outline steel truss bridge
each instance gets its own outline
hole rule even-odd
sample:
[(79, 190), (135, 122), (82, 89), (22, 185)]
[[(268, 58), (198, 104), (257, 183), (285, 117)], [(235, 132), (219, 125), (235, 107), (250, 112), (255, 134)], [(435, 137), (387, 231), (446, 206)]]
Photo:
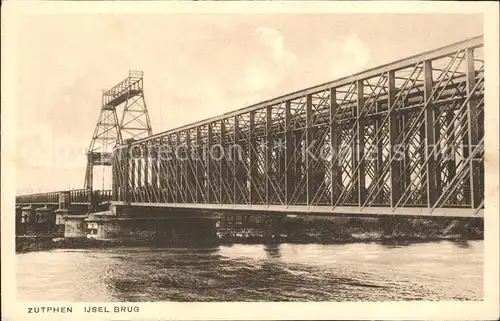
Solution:
[[(484, 75), (483, 40), (480, 36), (323, 84), (266, 101), (216, 117), (119, 144), (114, 148), (110, 162), (112, 169), (112, 185), (111, 200), (116, 205), (151, 206), (221, 211), (372, 215), (484, 216)], [(81, 192), (86, 197), (92, 192), (87, 188)]]

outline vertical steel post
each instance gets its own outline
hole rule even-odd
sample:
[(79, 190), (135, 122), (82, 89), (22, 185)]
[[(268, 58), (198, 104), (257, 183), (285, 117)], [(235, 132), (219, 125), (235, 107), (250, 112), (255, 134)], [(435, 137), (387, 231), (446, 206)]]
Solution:
[[(275, 186), (274, 190), (276, 195), (278, 195), (278, 200), (282, 204), (286, 202), (286, 170), (287, 166), (286, 161), (286, 151), (283, 147), (285, 147), (287, 127), (286, 129), (285, 119), (276, 121), (280, 125), (276, 129), (276, 144), (273, 148), (277, 161), (277, 172), (275, 182)], [(286, 104), (280, 104), (279, 108), (280, 112), (286, 113)]]
[[(142, 152), (138, 155), (136, 162), (138, 163), (136, 164), (137, 170), (137, 179), (136, 194), (140, 195), (139, 196), (139, 199), (142, 203), (143, 199), (142, 194), (142, 176), (143, 166), (142, 149), (138, 149)], [(138, 146), (139, 145), (134, 146), (137, 148)]]
[(144, 168), (144, 173), (143, 186), (141, 189), (142, 193), (144, 196), (144, 201), (146, 202), (150, 202), (151, 200), (151, 195), (149, 194), (149, 190), (148, 186), (149, 182), (149, 172), (150, 162), (146, 144), (141, 144), (141, 149), (143, 154)]
[(179, 132), (178, 132), (174, 134), (175, 139), (174, 154), (174, 160), (175, 180), (176, 184), (174, 185), (175, 195), (175, 202), (180, 204), (183, 200), (182, 194), (183, 190), (182, 187), (182, 183), (181, 166), (179, 158), (180, 146), (180, 136)]
[(427, 188), (427, 202), (429, 207), (432, 206), (437, 198), (437, 189), (436, 170), (437, 172), (435, 155), (430, 155), (431, 152), (436, 143), (435, 136), (435, 130), (434, 126), (435, 116), (434, 105), (430, 102), (433, 98), (431, 97), (433, 85), (432, 68), (432, 60), (428, 60), (424, 62), (424, 101), (426, 102), (425, 119), (425, 148), (424, 159), (429, 159), (426, 166), (427, 180), (426, 178)]
[(312, 198), (314, 197), (313, 188), (313, 167), (314, 161), (311, 156), (309, 152), (314, 143), (313, 133), (312, 129), (313, 125), (312, 104), (312, 96), (310, 93), (306, 98), (306, 122), (305, 126), (306, 136), (305, 157), (306, 169), (306, 205), (312, 205)]
[(396, 109), (391, 110), (395, 102), (395, 76), (394, 71), (389, 71), (388, 76), (388, 106), (387, 106), (389, 115), (388, 119), (389, 141), (390, 146), (389, 159), (391, 160), (390, 169), (390, 176), (391, 182), (390, 197), (391, 207), (397, 206), (396, 205), (402, 192), (402, 187), (400, 182), (398, 182), (399, 175), (401, 175), (401, 165), (403, 160), (397, 159), (396, 152), (398, 147), (397, 140), (400, 130), (396, 113)]
[(93, 153), (88, 151), (87, 156), (87, 163), (86, 180), (86, 184), (87, 182), (86, 188), (90, 191), (88, 200), (89, 204), (92, 200), (93, 188)]
[(357, 132), (357, 149), (354, 150), (357, 151), (356, 161), (357, 159), (358, 167), (357, 177), (358, 183), (357, 194), (358, 205), (361, 206), (365, 200), (366, 196), (365, 175), (365, 161), (363, 160), (365, 145), (365, 136), (364, 132), (365, 122), (364, 115), (362, 115), (362, 110), (364, 106), (365, 102), (364, 91), (364, 87), (363, 80), (357, 80), (357, 109), (356, 116), (358, 117)]
[[(446, 165), (448, 177), (447, 178), (447, 183), (451, 182), (456, 175), (455, 150), (455, 125), (453, 119), (455, 115), (452, 110), (447, 112), (445, 117), (447, 138), (446, 145), (446, 155), (445, 153), (446, 161)], [(457, 201), (456, 194), (451, 199), (454, 203)]]
[[(383, 140), (383, 135), (386, 135), (386, 132), (382, 130), (383, 126), (382, 116), (375, 117), (373, 126), (374, 130), (375, 137), (373, 137), (376, 147), (376, 153), (375, 170), (374, 181), (378, 183), (375, 189), (378, 191), (377, 195), (373, 201), (377, 204), (382, 204), (384, 201), (384, 192), (383, 188), (385, 184), (383, 168), (383, 153), (384, 149)], [(376, 111), (381, 112), (382, 110), (380, 102), (376, 102)]]
[(225, 185), (228, 181), (227, 168), (227, 162), (225, 150), (225, 144), (226, 128), (224, 123), (224, 119), (220, 119), (220, 125), (219, 156), (218, 154), (219, 162), (219, 200), (220, 204), (224, 204), (228, 201), (226, 200)]
[(152, 154), (152, 182), (151, 182), (155, 197), (155, 202), (160, 202), (160, 195), (161, 195), (158, 182), (159, 168), (159, 162), (158, 149), (157, 142), (155, 145), (151, 147), (153, 153)]
[(128, 196), (129, 194), (128, 200), (129, 202), (134, 201), (136, 201), (135, 193), (136, 175), (136, 160), (135, 156), (132, 152), (132, 149), (129, 149), (130, 155), (130, 183), (130, 189), (128, 192)]
[(120, 191), (119, 201), (123, 201), (127, 202), (129, 198), (130, 163), (129, 147), (127, 146), (121, 149), (120, 157), (119, 159), (120, 165), (119, 170), (120, 170), (119, 174), (121, 178), (119, 187)]
[[(307, 202), (307, 193), (303, 193), (303, 181), (306, 174), (303, 169), (303, 166), (305, 162), (305, 156), (303, 153), (304, 148), (302, 148), (304, 143), (303, 138), (303, 132), (307, 129), (301, 129), (299, 130), (293, 131), (294, 147), (293, 155), (294, 169), (293, 179), (294, 183), (293, 187), (292, 202), (298, 203), (302, 204)], [(300, 192), (300, 194), (296, 193)]]
[(249, 160), (249, 196), (250, 204), (254, 204), (256, 198), (256, 194), (255, 196), (256, 190), (254, 181), (256, 178), (256, 156), (257, 158), (256, 151), (256, 141), (254, 137), (253, 138), (254, 133), (253, 133), (255, 126), (255, 111), (249, 111), (249, 127), (248, 138)]
[(265, 204), (270, 205), (273, 197), (272, 192), (272, 185), (271, 176), (273, 175), (271, 163), (272, 161), (272, 139), (271, 135), (272, 127), (272, 106), (268, 106), (266, 109), (265, 137), (266, 142), (265, 147), (265, 152), (264, 150), (265, 156), (264, 168), (265, 178)]
[[(402, 162), (399, 164), (401, 165), (399, 169), (400, 170), (401, 180), (399, 187), (400, 189), (400, 196), (404, 190), (410, 185), (411, 176), (411, 172), (409, 167), (410, 165), (410, 158), (409, 145), (412, 138), (407, 136), (408, 130), (409, 132), (410, 120), (409, 122), (410, 117), (407, 112), (402, 112), (399, 120), (398, 125), (399, 130), (404, 131), (403, 136), (408, 138), (403, 140), (404, 147), (409, 147), (404, 150), (404, 154)], [(425, 133), (420, 135), (421, 138), (425, 139)], [(424, 177), (421, 183), (424, 186), (425, 179)], [(423, 129), (423, 126), (420, 127)]]
[(196, 160), (196, 198), (195, 203), (203, 203), (203, 195), (202, 190), (205, 185), (205, 179), (204, 175), (202, 161), (203, 163), (203, 152), (201, 144), (202, 144), (201, 135), (201, 131), (200, 126), (196, 126), (196, 155), (197, 155)]
[(118, 149), (114, 149), (113, 151), (111, 168), (112, 170), (112, 199), (114, 201), (118, 201), (119, 179), (118, 164), (119, 160), (117, 155), (119, 150), (120, 152), (122, 151)]
[(231, 153), (230, 157), (232, 157), (233, 163), (233, 170), (234, 176), (232, 190), (233, 188), (232, 195), (232, 203), (236, 205), (239, 201), (241, 193), (240, 186), (242, 184), (241, 169), (241, 161), (240, 157), (243, 156), (239, 154), (240, 148), (240, 129), (238, 116), (234, 116), (234, 125), (232, 153)]
[[(186, 203), (194, 203), (196, 194), (196, 183), (194, 178), (193, 167), (194, 166), (193, 161), (191, 150), (192, 147), (191, 142), (191, 132), (188, 128), (185, 132), (186, 134), (186, 153), (184, 162), (186, 174), (185, 177)], [(194, 186), (194, 191), (192, 190)]]
[[(476, 83), (475, 78), (476, 74), (474, 64), (474, 52), (472, 48), (468, 48), (466, 51), (466, 59), (467, 65), (466, 78), (467, 96), (471, 97), (468, 102), (467, 106), (468, 132), (467, 138), (468, 152), (467, 157), (472, 153), (479, 141), (478, 136), (478, 121), (476, 116), (477, 114), (477, 99), (473, 90)], [(477, 208), (481, 202), (480, 187), (480, 165), (477, 160), (471, 160), (469, 164), (469, 169), (470, 173), (469, 178), (471, 208)]]
[(286, 205), (290, 205), (291, 198), (293, 190), (293, 171), (294, 167), (293, 160), (293, 148), (292, 135), (293, 131), (291, 119), (291, 105), (290, 101), (286, 101), (285, 104), (285, 169), (285, 195)]
[(146, 187), (148, 186), (149, 180), (149, 169), (150, 163), (149, 156), (146, 145), (142, 145), (141, 148), (143, 152), (144, 168), (144, 179), (143, 186)]
[(160, 192), (162, 198), (162, 202), (169, 203), (169, 196), (170, 192), (169, 188), (168, 171), (168, 165), (169, 167), (168, 159), (171, 155), (169, 150), (168, 139), (166, 145), (163, 137), (160, 142), (161, 143), (159, 153), (160, 162), (159, 163), (159, 168)]
[(208, 132), (207, 135), (207, 144), (206, 157), (207, 179), (206, 191), (207, 199), (207, 203), (212, 203), (213, 201), (213, 175), (214, 177), (213, 171), (212, 160), (211, 153), (212, 155), (213, 137), (212, 124), (210, 123), (207, 127)]
[(336, 203), (337, 199), (340, 194), (338, 181), (341, 177), (338, 164), (341, 159), (336, 159), (339, 152), (339, 136), (336, 117), (338, 105), (337, 106), (336, 92), (336, 88), (330, 88), (330, 107), (329, 111), (330, 133), (330, 138), (331, 176), (331, 181), (330, 192), (331, 196), (330, 205), (332, 206)]

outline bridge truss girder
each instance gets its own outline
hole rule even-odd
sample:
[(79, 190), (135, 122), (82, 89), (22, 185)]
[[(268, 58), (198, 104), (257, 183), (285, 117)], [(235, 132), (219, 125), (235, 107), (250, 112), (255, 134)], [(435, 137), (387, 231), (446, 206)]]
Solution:
[(427, 208), (428, 213), (444, 208), (463, 208), (475, 213), (484, 206), (484, 72), (482, 37), (477, 37), (365, 72), (268, 101), (218, 117), (165, 132), (116, 148), (113, 157), (113, 200), (125, 202), (159, 204), (194, 204), (198, 207), (228, 204), (251, 207), (301, 207), (301, 211), (319, 209), (335, 212), (339, 207), (349, 208), (384, 207), (395, 211), (405, 208)]

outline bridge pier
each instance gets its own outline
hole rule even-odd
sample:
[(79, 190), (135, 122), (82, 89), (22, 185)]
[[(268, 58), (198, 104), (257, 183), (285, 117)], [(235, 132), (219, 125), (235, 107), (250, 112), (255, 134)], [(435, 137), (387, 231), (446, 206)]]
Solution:
[(87, 231), (86, 226), (84, 221), (87, 216), (85, 215), (79, 215), (71, 214), (65, 216), (64, 233), (65, 238), (87, 238)]
[(279, 243), (281, 239), (281, 235), (284, 231), (284, 223), (286, 215), (263, 215), (261, 223), (263, 228), (264, 234), (264, 241), (267, 243)]
[(22, 207), (20, 206), (16, 206), (15, 210), (16, 216), (15, 227), (15, 231), (16, 235), (24, 235), (26, 232), (26, 228), (24, 223), (23, 225)]
[(85, 220), (87, 227), (87, 237), (100, 240), (147, 241), (167, 242), (172, 241), (210, 241), (216, 239), (216, 223), (219, 218), (215, 214), (198, 211), (172, 210), (160, 208), (120, 206), (112, 205), (109, 211), (90, 213)]
[(46, 205), (42, 206), (40, 204), (36, 205), (31, 205), (23, 207), (19, 206), (16, 207), (16, 235), (38, 236), (41, 235), (50, 235), (54, 230), (54, 225), (53, 208)]

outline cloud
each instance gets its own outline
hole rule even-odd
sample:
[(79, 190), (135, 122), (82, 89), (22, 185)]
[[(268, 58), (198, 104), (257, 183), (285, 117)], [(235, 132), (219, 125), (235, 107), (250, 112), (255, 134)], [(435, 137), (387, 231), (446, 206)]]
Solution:
[(254, 31), (254, 35), (256, 35), (268, 46), (272, 49), (272, 54), (274, 61), (280, 63), (284, 65), (289, 66), (296, 62), (297, 59), (294, 53), (287, 48), (284, 43), (284, 39), (280, 32), (274, 29), (266, 27), (259, 27)]
[(366, 67), (371, 57), (371, 53), (367, 46), (361, 41), (357, 35), (351, 35), (346, 37), (341, 41), (323, 44), (324, 49), (331, 57), (332, 64), (330, 69), (332, 72), (334, 77), (337, 78), (344, 77), (360, 71)]
[(347, 55), (351, 56), (359, 67), (365, 67), (369, 60), (370, 55), (370, 51), (360, 39), (355, 35), (350, 35), (344, 42), (342, 46), (342, 51)]
[(69, 169), (82, 167), (86, 162), (86, 142), (82, 140), (74, 140), (69, 137), (57, 136), (49, 125), (41, 123), (36, 126), (17, 134), (17, 139), (16, 158), (17, 166), (26, 166), (35, 169)]
[(243, 90), (250, 93), (251, 99), (259, 99), (257, 92), (261, 93), (266, 90), (273, 88), (279, 84), (286, 76), (297, 61), (296, 55), (286, 45), (283, 35), (277, 30), (266, 27), (258, 27), (252, 34), (256, 39), (256, 45), (264, 46), (264, 49), (269, 50), (270, 56), (260, 55), (249, 60), (249, 64), (245, 69), (243, 74), (242, 85)]
[(274, 86), (278, 83), (282, 76), (275, 74), (273, 74), (264, 68), (260, 66), (255, 65), (253, 66), (249, 66), (245, 69), (244, 78), (244, 85), (245, 89), (251, 92), (260, 91), (270, 87)]

